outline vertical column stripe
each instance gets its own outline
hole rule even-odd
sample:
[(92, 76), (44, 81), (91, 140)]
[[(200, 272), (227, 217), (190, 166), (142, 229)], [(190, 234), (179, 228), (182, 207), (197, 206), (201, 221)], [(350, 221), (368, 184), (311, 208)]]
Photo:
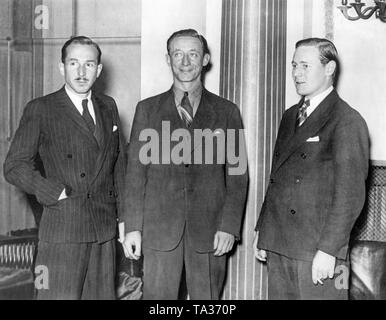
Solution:
[(284, 108), (285, 80), (286, 0), (223, 0), (222, 25), (222, 36), (220, 94), (224, 97), (234, 102), (239, 106), (244, 122), (249, 164), (250, 182), (248, 200), (242, 235), (242, 242), (228, 262), (228, 272), (223, 295), (223, 299), (265, 299), (267, 295), (267, 278), (266, 267), (255, 260), (253, 247), (254, 229), (263, 200), (270, 171), (271, 160), (277, 131)]

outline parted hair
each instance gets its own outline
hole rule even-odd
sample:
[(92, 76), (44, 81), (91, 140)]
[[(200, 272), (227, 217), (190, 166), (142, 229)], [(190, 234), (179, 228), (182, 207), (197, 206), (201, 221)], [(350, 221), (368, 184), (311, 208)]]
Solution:
[(309, 46), (317, 48), (319, 50), (319, 54), (320, 62), (324, 65), (331, 61), (335, 61), (336, 67), (334, 74), (333, 73), (332, 77), (335, 83), (337, 75), (339, 72), (339, 59), (338, 52), (334, 44), (330, 40), (322, 38), (309, 38), (298, 41), (295, 46), (296, 49), (302, 46)]
[(71, 38), (65, 42), (61, 50), (61, 60), (64, 64), (67, 53), (67, 47), (72, 44), (90, 45), (97, 49), (97, 53), (98, 51), (97, 63), (100, 64), (102, 54), (99, 45), (92, 40), (88, 37), (84, 36), (76, 36)]
[(209, 54), (209, 50), (207, 42), (205, 38), (195, 30), (193, 29), (185, 29), (174, 32), (168, 39), (167, 42), (167, 50), (170, 55), (170, 44), (172, 40), (178, 37), (184, 37), (188, 36), (196, 38), (201, 42), (204, 54)]

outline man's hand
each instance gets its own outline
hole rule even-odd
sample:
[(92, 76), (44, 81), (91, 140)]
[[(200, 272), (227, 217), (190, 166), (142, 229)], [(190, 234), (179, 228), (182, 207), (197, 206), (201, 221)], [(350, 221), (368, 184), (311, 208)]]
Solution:
[(122, 243), (125, 255), (127, 257), (130, 259), (134, 259), (137, 260), (140, 258), (141, 254), (141, 243), (142, 241), (141, 236), (141, 232), (139, 231), (133, 231), (128, 233), (127, 233)]
[(318, 250), (314, 257), (312, 264), (312, 279), (314, 284), (317, 285), (318, 283), (323, 284), (323, 280), (327, 279), (328, 278), (332, 279), (334, 275), (335, 269), (336, 258), (322, 251)]
[(266, 262), (267, 258), (267, 254), (266, 250), (260, 249), (257, 246), (259, 233), (258, 230), (255, 234), (254, 240), (253, 243), (254, 254), (256, 258), (257, 259), (262, 262)]
[(234, 235), (225, 232), (219, 231), (217, 231), (214, 238), (214, 250), (216, 250), (214, 254), (216, 256), (222, 256), (222, 255), (227, 253), (232, 249), (235, 239)]

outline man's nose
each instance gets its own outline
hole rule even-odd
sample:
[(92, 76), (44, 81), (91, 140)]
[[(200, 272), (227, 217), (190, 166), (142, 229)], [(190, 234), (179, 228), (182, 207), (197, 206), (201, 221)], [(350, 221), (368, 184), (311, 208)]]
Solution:
[(84, 76), (86, 74), (86, 70), (84, 65), (80, 65), (78, 69), (78, 72), (79, 76)]
[(302, 76), (303, 72), (301, 68), (294, 67), (293, 69), (293, 73), (292, 71), (294, 77)]
[(182, 64), (184, 65), (188, 65), (190, 64), (190, 60), (188, 55), (184, 54), (186, 55), (183, 55)]

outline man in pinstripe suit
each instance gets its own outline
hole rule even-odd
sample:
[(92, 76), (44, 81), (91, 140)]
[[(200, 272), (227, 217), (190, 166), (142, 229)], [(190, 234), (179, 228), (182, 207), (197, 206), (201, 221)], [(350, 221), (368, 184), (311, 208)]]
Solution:
[[(58, 66), (65, 81), (65, 86), (58, 91), (32, 101), (27, 104), (4, 164), (4, 174), (7, 181), (27, 192), (35, 195), (44, 208), (39, 228), (39, 242), (36, 266), (44, 266), (48, 272), (48, 282), (38, 293), (38, 299), (114, 299), (115, 253), (114, 239), (116, 234), (117, 215), (124, 174), (124, 142), (116, 104), (111, 97), (90, 90), (102, 70), (100, 46), (87, 37), (80, 36), (67, 40), (62, 49), (62, 60)], [(44, 166), (44, 173), (40, 173), (34, 166), (34, 159), (39, 153)]]

